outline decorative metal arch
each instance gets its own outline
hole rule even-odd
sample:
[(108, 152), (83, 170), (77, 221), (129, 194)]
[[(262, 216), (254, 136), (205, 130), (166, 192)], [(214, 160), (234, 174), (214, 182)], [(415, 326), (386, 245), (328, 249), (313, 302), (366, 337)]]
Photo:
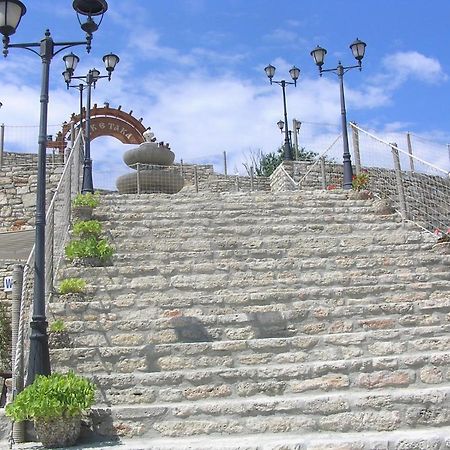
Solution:
[[(121, 105), (117, 108), (112, 108), (106, 103), (104, 107), (98, 107), (96, 103), (91, 110), (91, 116), (90, 139), (91, 141), (101, 136), (110, 136), (115, 138), (124, 144), (139, 144), (145, 141), (143, 134), (147, 129), (142, 123), (143, 118), (137, 119), (132, 115), (133, 110), (128, 113), (121, 110)], [(58, 133), (55, 140), (50, 140), (46, 143), (48, 148), (54, 148), (62, 150), (66, 147), (71, 127), (71, 123), (64, 122), (62, 131)], [(76, 126), (80, 123), (80, 114), (76, 115), (72, 113), (71, 120)], [(83, 110), (83, 119), (85, 119), (85, 110)]]

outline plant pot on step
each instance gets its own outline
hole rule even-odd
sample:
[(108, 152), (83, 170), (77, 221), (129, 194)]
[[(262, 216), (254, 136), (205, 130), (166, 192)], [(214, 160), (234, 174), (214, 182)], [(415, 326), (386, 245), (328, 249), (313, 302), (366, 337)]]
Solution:
[(72, 211), (72, 215), (73, 221), (84, 220), (91, 220), (93, 213), (93, 208), (88, 206), (73, 206)]
[(450, 242), (448, 241), (444, 241), (446, 242), (439, 242), (433, 245), (433, 249), (436, 253), (443, 254), (450, 254)]
[(48, 341), (49, 347), (53, 349), (70, 348), (72, 347), (72, 343), (68, 332), (67, 331), (63, 331), (61, 332), (50, 332), (48, 336)]
[(350, 190), (348, 196), (349, 199), (358, 200), (365, 200), (372, 199), (373, 195), (371, 191), (365, 190)]
[(29, 420), (34, 421), (36, 433), (39, 439), (46, 448), (53, 448), (58, 447), (67, 448), (75, 443), (80, 433), (81, 427), (81, 416), (90, 409), (94, 402), (95, 396), (95, 385), (88, 379), (75, 375), (72, 371), (64, 374), (54, 373), (48, 376), (38, 375), (35, 380), (17, 395), (12, 402), (6, 406), (5, 411), (6, 416), (17, 422)]
[(62, 417), (54, 419), (35, 419), (34, 425), (37, 436), (39, 440), (45, 448), (64, 448), (72, 446), (75, 444), (79, 437), (81, 429), (81, 416), (74, 416), (70, 417)]

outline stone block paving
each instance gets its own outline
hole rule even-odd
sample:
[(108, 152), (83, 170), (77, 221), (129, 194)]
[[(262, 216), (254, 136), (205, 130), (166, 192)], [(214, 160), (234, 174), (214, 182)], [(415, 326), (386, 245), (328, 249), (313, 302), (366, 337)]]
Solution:
[(96, 403), (89, 421), (96, 437), (124, 439), (120, 444), (78, 448), (183, 449), (343, 449), (450, 449), (450, 256), (433, 252), (434, 237), (409, 224), (402, 224), (397, 215), (382, 215), (372, 200), (352, 200), (345, 191), (305, 191), (275, 194), (258, 192), (226, 194), (200, 192), (196, 197), (182, 192), (175, 195), (105, 195), (96, 215), (116, 249), (111, 266), (92, 269), (64, 265), (58, 277), (82, 276), (89, 283), (86, 295), (81, 299), (55, 297), (50, 305), (51, 317), (64, 319), (72, 346), (51, 350), (54, 370), (74, 370), (92, 378), (98, 387)]

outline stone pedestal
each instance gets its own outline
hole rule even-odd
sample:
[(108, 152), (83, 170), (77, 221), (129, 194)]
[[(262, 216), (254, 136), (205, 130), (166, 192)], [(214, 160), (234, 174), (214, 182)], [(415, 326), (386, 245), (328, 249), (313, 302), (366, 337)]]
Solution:
[(160, 193), (173, 194), (178, 192), (184, 187), (184, 180), (177, 168), (172, 166), (175, 156), (168, 146), (163, 143), (149, 142), (143, 142), (139, 147), (128, 150), (123, 157), (125, 163), (136, 172), (120, 176), (116, 182), (119, 193), (129, 194), (140, 193)]

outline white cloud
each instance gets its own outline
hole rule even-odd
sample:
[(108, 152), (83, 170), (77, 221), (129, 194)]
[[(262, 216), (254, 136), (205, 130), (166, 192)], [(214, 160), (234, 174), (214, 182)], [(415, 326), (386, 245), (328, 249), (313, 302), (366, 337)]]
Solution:
[(392, 78), (397, 80), (398, 83), (402, 83), (409, 79), (416, 79), (428, 83), (437, 83), (445, 81), (449, 78), (444, 72), (440, 62), (434, 58), (426, 56), (416, 51), (410, 51), (408, 52), (398, 52), (388, 56), (383, 59), (383, 65), (391, 74)]

